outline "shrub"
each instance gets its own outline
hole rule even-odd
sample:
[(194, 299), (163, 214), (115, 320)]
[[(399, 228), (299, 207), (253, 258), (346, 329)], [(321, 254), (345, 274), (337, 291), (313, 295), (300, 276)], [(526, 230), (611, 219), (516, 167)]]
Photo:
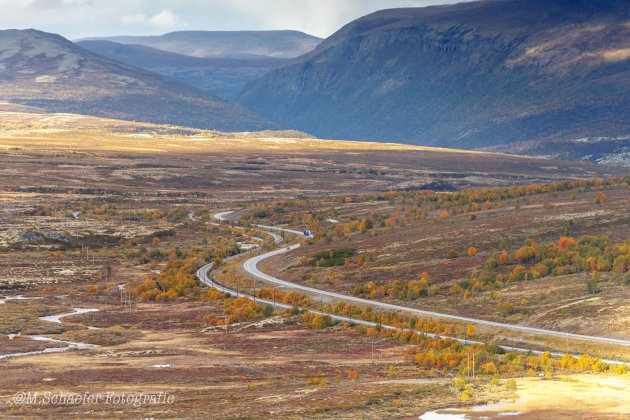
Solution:
[(348, 260), (356, 254), (356, 250), (348, 248), (344, 249), (337, 249), (325, 251), (315, 254), (313, 258), (307, 263), (312, 266), (325, 267), (344, 266)]
[(458, 252), (453, 248), (451, 248), (447, 251), (446, 256), (446, 257), (450, 259), (454, 259), (458, 257)]
[(517, 384), (516, 380), (512, 379), (508, 379), (506, 382), (505, 387), (506, 385), (506, 389), (513, 391), (517, 390)]

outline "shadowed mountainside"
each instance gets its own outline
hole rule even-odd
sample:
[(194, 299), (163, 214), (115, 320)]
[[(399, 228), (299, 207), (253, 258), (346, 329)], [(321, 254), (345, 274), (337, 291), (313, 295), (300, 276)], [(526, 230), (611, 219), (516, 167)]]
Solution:
[[(627, 116), (630, 105), (630, 2), (623, 0), (596, 2), (585, 0), (493, 0), (432, 7), (384, 10), (354, 21), (320, 44), (313, 52), (299, 58), (246, 87), (239, 100), (251, 109), (282, 125), (328, 138), (363, 139), (471, 149), (502, 146), (502, 150), (527, 150), (542, 154), (554, 154), (553, 141), (592, 142), (597, 149), (596, 138), (622, 138), (630, 133), (630, 120)], [(517, 145), (528, 141), (527, 148)]]
[(97, 54), (137, 67), (152, 71), (172, 78), (196, 87), (211, 94), (228, 99), (234, 99), (239, 95), (246, 84), (263, 76), (270, 71), (281, 66), (286, 63), (287, 59), (260, 56), (244, 58), (218, 57), (196, 57), (178, 54), (141, 45), (125, 44), (102, 40), (78, 41), (80, 46)]

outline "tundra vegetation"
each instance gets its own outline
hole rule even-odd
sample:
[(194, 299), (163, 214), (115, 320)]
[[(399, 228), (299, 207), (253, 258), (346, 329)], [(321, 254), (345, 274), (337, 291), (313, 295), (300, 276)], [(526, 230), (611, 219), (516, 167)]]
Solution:
[[(0, 303), (0, 355), (63, 347), (63, 343), (31, 340), (32, 334), (101, 346), (88, 349), (3, 359), (2, 398), (37, 383), (36, 390), (99, 393), (113, 390), (171, 392), (177, 397), (173, 406), (120, 407), (117, 417), (204, 417), (210, 403), (219, 418), (230, 418), (247, 409), (253, 417), (416, 416), (427, 410), (513, 398), (530, 377), (555, 379), (583, 375), (626, 381), (625, 367), (604, 360), (630, 358), (625, 348), (526, 335), (477, 325), (407, 315), (308, 295), (255, 281), (239, 270), (245, 254), (275, 249), (274, 239), (253, 225), (262, 224), (312, 230), (314, 239), (285, 235), (287, 243), (302, 242), (299, 250), (262, 262), (261, 270), (290, 281), (366, 298), (450, 313), (596, 335), (626, 337), (628, 319), (613, 316), (630, 296), (628, 276), (629, 177), (558, 181), (582, 173), (581, 163), (548, 169), (549, 161), (337, 142), (327, 146), (308, 139), (282, 139), (283, 149), (269, 149), (281, 139), (223, 134), (68, 116), (62, 126), (58, 116), (38, 115), (30, 128), (24, 118), (11, 114), (0, 154), (13, 164), (3, 170), (0, 193), (0, 299), (22, 295), (30, 299)], [(212, 277), (221, 284), (256, 297), (290, 305), (290, 309), (273, 308), (243, 297), (236, 299), (198, 282), (195, 270), (212, 262)], [(60, 417), (110, 415), (111, 406), (54, 406)], [(1, 404), (2, 416), (50, 416), (47, 407)], [(59, 324), (40, 319), (44, 316), (71, 313), (76, 308), (100, 310), (66, 317)], [(219, 223), (212, 214), (236, 209), (235, 220)], [(332, 313), (373, 325), (335, 321)], [(493, 159), (500, 169), (492, 173), (481, 173)], [(539, 352), (520, 353), (508, 347), (527, 347)], [(443, 171), (445, 167), (463, 168), (460, 173)], [(90, 126), (84, 132), (70, 127), (76, 125)], [(68, 152), (66, 144), (77, 144), (76, 150)], [(462, 344), (463, 339), (484, 344)]]

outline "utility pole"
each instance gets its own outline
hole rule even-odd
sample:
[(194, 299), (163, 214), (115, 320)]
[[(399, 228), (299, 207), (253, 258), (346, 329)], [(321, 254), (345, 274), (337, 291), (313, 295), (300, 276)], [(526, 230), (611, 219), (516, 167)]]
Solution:
[(467, 377), (470, 377), (470, 354), (467, 354)]
[(371, 347), (371, 363), (373, 366), (374, 362), (374, 338), (372, 338)]

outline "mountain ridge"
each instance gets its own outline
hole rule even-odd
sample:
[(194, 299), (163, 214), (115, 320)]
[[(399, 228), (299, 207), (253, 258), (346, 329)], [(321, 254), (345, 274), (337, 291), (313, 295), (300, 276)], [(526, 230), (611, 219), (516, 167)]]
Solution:
[(217, 57), (197, 57), (175, 53), (137, 44), (120, 44), (115, 42), (103, 40), (77, 41), (78, 45), (99, 55), (136, 67), (158, 73), (196, 87), (208, 93), (227, 99), (234, 99), (239, 95), (246, 84), (261, 77), (268, 72), (287, 63), (288, 59), (260, 56), (245, 58)]
[(274, 31), (179, 31), (153, 36), (128, 36), (94, 37), (78, 39), (74, 42), (104, 40), (124, 44), (142, 45), (165, 51), (197, 57), (215, 57), (248, 58), (264, 57), (279, 58), (293, 58), (311, 51), (320, 43), (321, 39), (298, 31), (286, 30), (278, 30)]
[(630, 134), (630, 124), (624, 116), (630, 105), (630, 2), (615, 0), (606, 3), (583, 0), (492, 0), (419, 8), (390, 9), (370, 14), (346, 25), (309, 53), (247, 86), (239, 99), (244, 105), (279, 124), (327, 138), (365, 139), (375, 141), (401, 141), (413, 144), (473, 149), (530, 141), (548, 142), (588, 137), (618, 137)]
[(28, 30), (0, 30), (0, 96), (2, 101), (40, 108), (54, 112), (66, 112), (130, 120), (143, 120), (147, 122), (186, 125), (193, 127), (226, 131), (253, 131), (277, 128), (274, 124), (238, 105), (205, 93), (193, 87), (152, 72), (127, 65), (93, 53), (58, 35), (30, 29)]

